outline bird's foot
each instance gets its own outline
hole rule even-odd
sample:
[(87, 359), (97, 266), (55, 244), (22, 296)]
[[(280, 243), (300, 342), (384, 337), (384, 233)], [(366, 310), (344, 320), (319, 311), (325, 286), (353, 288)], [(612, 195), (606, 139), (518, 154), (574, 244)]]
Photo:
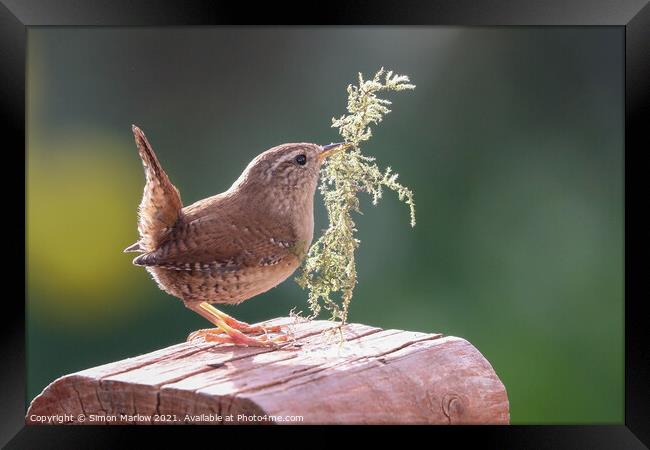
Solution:
[[(253, 325), (237, 320), (223, 312), (215, 308), (207, 302), (203, 302), (197, 305), (187, 305), (192, 309), (213, 323), (217, 328), (199, 330), (189, 335), (187, 340), (193, 342), (197, 341), (204, 342), (232, 343), (236, 345), (263, 347), (276, 347), (281, 343), (289, 341), (290, 338), (288, 334), (282, 331), (280, 326), (269, 326)], [(281, 334), (272, 336), (268, 333), (279, 333)], [(260, 336), (249, 336), (263, 334)]]
[[(270, 333), (283, 333), (282, 328), (280, 325), (272, 326), (251, 325), (244, 322), (241, 322), (231, 318), (231, 320), (225, 320), (226, 324), (231, 328), (246, 334), (262, 334), (266, 335)], [(221, 328), (212, 328), (210, 329), (204, 329), (198, 330), (188, 336), (188, 342), (197, 332), (201, 335), (208, 334), (228, 334), (227, 331)]]
[(232, 328), (248, 334), (260, 334), (277, 333), (282, 332), (281, 326), (277, 325), (269, 326), (255, 325), (251, 325), (245, 322), (240, 321), (230, 316), (224, 317), (224, 322)]
[(232, 329), (226, 331), (220, 328), (214, 328), (212, 329), (204, 329), (198, 330), (190, 334), (187, 339), (188, 342), (204, 342), (227, 343), (237, 345), (255, 347), (261, 347), (274, 348), (281, 344), (289, 341), (289, 336), (285, 333), (275, 336), (270, 336), (266, 334), (257, 337), (249, 336), (238, 330)]

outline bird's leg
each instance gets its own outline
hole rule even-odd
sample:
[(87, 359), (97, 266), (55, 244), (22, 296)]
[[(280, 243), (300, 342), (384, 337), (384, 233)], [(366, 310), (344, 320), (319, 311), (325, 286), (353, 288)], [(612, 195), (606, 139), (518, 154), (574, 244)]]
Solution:
[(259, 326), (261, 325), (254, 326), (238, 320), (209, 304), (204, 302), (203, 307), (204, 309), (209, 311), (216, 316), (220, 317), (225, 323), (231, 327), (244, 333), (253, 333), (251, 334), (262, 333), (264, 334), (281, 332), (281, 326)]
[(237, 345), (271, 347), (281, 342), (285, 342), (289, 339), (287, 335), (282, 335), (272, 338), (266, 335), (256, 338), (248, 336), (243, 332), (261, 332), (266, 333), (276, 329), (279, 330), (279, 327), (270, 327), (266, 328), (253, 326), (236, 320), (215, 308), (207, 302), (202, 302), (198, 304), (187, 304), (188, 307), (218, 327), (215, 329), (205, 329), (199, 330), (189, 335), (187, 340), (191, 341), (202, 338), (205, 341), (225, 343), (233, 343)]

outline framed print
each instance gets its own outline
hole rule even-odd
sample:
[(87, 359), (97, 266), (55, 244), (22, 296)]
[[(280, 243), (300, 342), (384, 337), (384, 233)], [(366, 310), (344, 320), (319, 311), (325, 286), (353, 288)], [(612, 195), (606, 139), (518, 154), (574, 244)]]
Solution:
[(648, 104), (650, 7), (644, 2), (451, 2), (339, 2), (316, 9), (239, 5), (199, 1), (48, 2), (3, 0), (0, 8), (3, 109), (8, 155), (25, 155), (25, 301), (6, 301), (2, 438), (9, 448), (39, 447), (45, 442), (113, 445), (136, 429), (104, 425), (156, 425), (163, 431), (207, 433), (217, 424), (291, 424), (319, 434), (334, 425), (371, 425), (370, 433), (400, 432), (394, 425), (423, 425), (416, 432), (511, 447), (596, 448), (641, 448), (648, 445), (648, 369), (638, 242), (640, 221), (630, 216), (640, 192), (638, 155), (649, 146), (642, 118)]

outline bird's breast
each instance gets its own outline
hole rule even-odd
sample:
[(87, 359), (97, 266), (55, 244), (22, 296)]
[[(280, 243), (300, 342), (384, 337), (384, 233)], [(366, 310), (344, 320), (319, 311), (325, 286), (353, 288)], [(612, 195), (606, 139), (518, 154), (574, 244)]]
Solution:
[(269, 261), (268, 265), (245, 266), (232, 271), (223, 272), (194, 270), (186, 271), (178, 271), (157, 267), (147, 267), (147, 269), (162, 289), (186, 302), (196, 302), (207, 301), (213, 303), (236, 304), (269, 290), (286, 280), (300, 266), (300, 258), (291, 254), (277, 261)]

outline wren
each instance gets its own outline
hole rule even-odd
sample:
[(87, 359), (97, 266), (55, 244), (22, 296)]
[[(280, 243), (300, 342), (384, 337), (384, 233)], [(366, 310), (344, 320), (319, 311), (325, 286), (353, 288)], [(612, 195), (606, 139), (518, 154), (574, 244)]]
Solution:
[(255, 326), (239, 321), (215, 308), (212, 304), (237, 304), (269, 290), (284, 281), (298, 268), (312, 241), (314, 224), (313, 203), (321, 165), (327, 156), (347, 148), (347, 144), (320, 145), (309, 143), (288, 143), (271, 148), (254, 158), (228, 190), (183, 207), (180, 194), (163, 169), (144, 133), (133, 124), (135, 140), (144, 167), (146, 182), (138, 213), (139, 240), (123, 251), (143, 253), (132, 260), (135, 265), (144, 266), (162, 290), (181, 299), (186, 306), (212, 323), (218, 328), (199, 330), (189, 335), (188, 340), (199, 340), (250, 346), (275, 346), (288, 339), (278, 326), (269, 327)]

